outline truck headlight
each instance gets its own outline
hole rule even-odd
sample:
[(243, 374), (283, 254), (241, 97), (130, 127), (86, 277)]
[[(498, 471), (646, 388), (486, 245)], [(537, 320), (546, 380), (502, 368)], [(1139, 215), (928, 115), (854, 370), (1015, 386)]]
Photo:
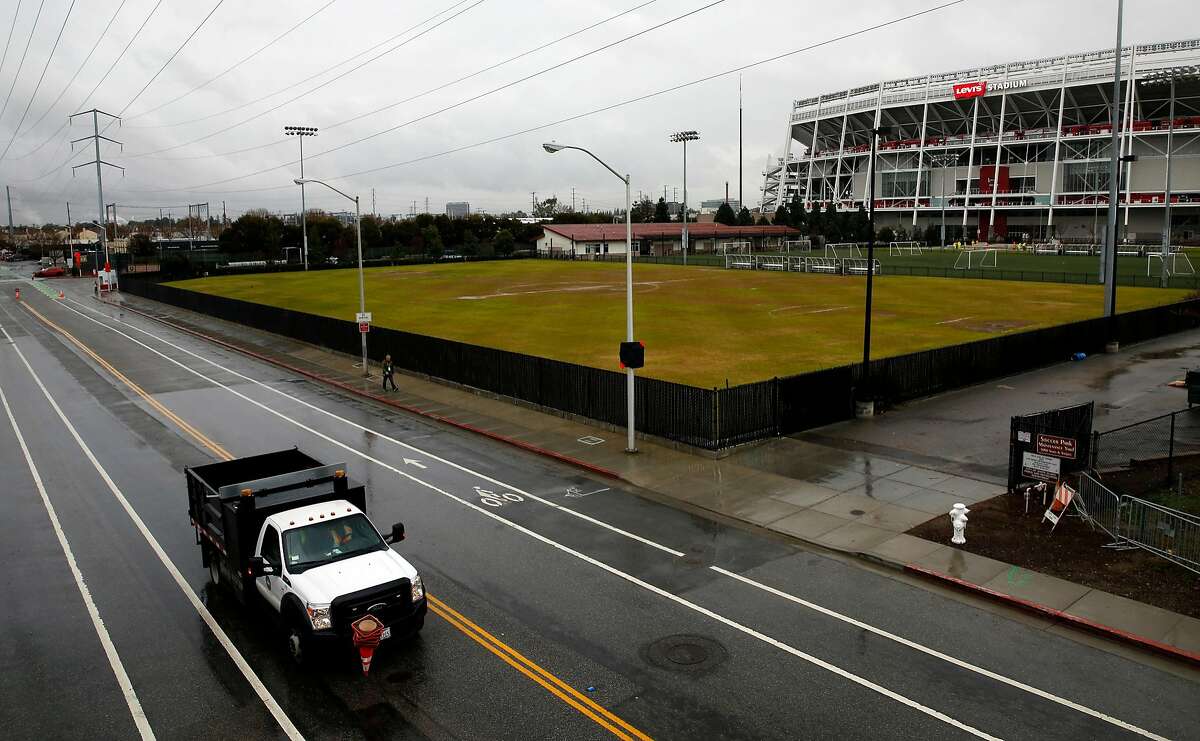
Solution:
[(416, 575), (411, 584), (411, 600), (414, 604), (424, 598), (425, 593), (421, 575)]
[(326, 630), (331, 628), (330, 605), (307, 605), (306, 608), (309, 619), (314, 630)]

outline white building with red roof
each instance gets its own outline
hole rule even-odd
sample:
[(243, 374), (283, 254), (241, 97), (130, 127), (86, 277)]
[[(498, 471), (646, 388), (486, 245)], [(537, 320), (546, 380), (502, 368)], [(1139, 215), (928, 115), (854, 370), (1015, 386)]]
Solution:
[[(614, 254), (625, 254), (626, 234), (625, 223), (611, 224), (543, 224), (543, 235), (537, 241), (538, 254), (572, 254), (578, 256)], [(795, 229), (785, 226), (730, 226), (714, 223), (689, 223), (688, 228), (689, 253), (702, 252), (720, 252), (735, 244), (753, 251), (782, 248), (785, 241), (799, 239), (801, 234)], [(636, 223), (632, 225), (633, 251), (635, 255), (666, 255), (679, 253), (681, 249), (683, 224), (679, 222), (666, 223)]]

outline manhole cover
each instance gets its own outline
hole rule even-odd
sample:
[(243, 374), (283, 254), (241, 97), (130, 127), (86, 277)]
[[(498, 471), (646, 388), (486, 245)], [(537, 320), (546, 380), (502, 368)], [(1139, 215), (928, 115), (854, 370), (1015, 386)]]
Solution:
[(646, 661), (656, 667), (670, 671), (688, 673), (697, 673), (710, 670), (724, 661), (728, 655), (723, 646), (710, 638), (694, 635), (675, 635), (656, 640), (645, 648), (643, 653)]
[(858, 509), (851, 509), (850, 514), (857, 516), (859, 516), (865, 514), (865, 511)]

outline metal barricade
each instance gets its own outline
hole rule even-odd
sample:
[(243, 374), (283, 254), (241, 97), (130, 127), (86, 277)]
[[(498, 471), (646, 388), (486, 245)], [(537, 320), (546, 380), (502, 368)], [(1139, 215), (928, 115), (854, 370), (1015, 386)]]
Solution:
[(1076, 497), (1081, 501), (1084, 517), (1115, 539), (1121, 539), (1121, 518), (1122, 506), (1121, 497), (1087, 473), (1082, 473)]
[(1126, 509), (1124, 531), (1126, 540), (1199, 574), (1200, 572), (1200, 518), (1133, 497), (1123, 497), (1122, 506)]

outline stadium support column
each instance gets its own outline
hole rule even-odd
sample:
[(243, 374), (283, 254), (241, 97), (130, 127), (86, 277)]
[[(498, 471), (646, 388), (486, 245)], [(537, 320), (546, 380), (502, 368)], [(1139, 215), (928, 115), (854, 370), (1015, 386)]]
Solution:
[(966, 227), (968, 218), (971, 193), (971, 178), (976, 144), (977, 126), (981, 98), (977, 97), (973, 101), (973, 116), (969, 149), (969, 155), (966, 173), (966, 186), (964, 194), (962, 225), (962, 240), (966, 242)]
[(926, 78), (926, 87), (921, 126), (915, 190), (914, 195), (914, 203), (912, 223), (913, 227), (913, 240), (918, 241), (916, 234), (919, 210), (921, 203), (921, 178), (923, 170), (925, 154), (930, 88), (928, 78)]
[[(1136, 93), (1136, 44), (1131, 46), (1130, 59), (1130, 72), (1126, 86), (1126, 95), (1123, 138), (1123, 155), (1133, 154), (1133, 111)], [(1128, 234), (1132, 174), (1133, 168), (1133, 161), (1129, 161), (1126, 166), (1125, 177), (1125, 205), (1123, 211), (1122, 224), (1124, 232)]]
[(1107, 280), (1105, 293), (1104, 314), (1109, 317), (1107, 350), (1114, 351), (1118, 350), (1115, 317), (1117, 272), (1117, 242), (1116, 237), (1118, 209), (1120, 166), (1120, 100), (1121, 78), (1123, 0), (1118, 0), (1116, 40), (1114, 56), (1114, 73), (1113, 92), (1111, 98), (1111, 133), (1109, 179), (1109, 197), (1105, 243), (1105, 276)]
[(821, 102), (818, 100), (815, 116), (813, 120), (813, 130), (808, 155), (808, 168), (805, 192), (805, 201), (812, 202), (812, 189), (813, 173), (815, 165), (814, 160), (816, 149), (817, 138), (821, 112)]
[(1060, 164), (1060, 149), (1065, 107), (1066, 89), (1066, 81), (1069, 64), (1069, 56), (1064, 57), (1062, 76), (1060, 86), (1058, 120), (1055, 136), (1054, 154), (1051, 175), (1047, 221), (1047, 230), (1046, 239), (1050, 239), (1050, 233), (1053, 229), (1054, 208), (1057, 195), (1058, 175)]
[(1171, 229), (1172, 165), (1176, 80), (1173, 76), (1170, 81), (1169, 98), (1168, 132), (1166, 150), (1165, 197), (1163, 234), (1161, 248), (1161, 262), (1160, 285), (1164, 288), (1168, 286), (1168, 273), (1167, 262), (1170, 252)]
[[(993, 165), (992, 184), (988, 224), (989, 230), (989, 238), (994, 238), (996, 234), (995, 221), (995, 213), (1000, 175), (1001, 160), (1003, 151), (1004, 119), (1006, 112), (1007, 92), (1002, 94), (1000, 112), (997, 133), (997, 143), (995, 153), (995, 160)], [(1005, 69), (1004, 80), (1008, 81), (1008, 65)]]
[(845, 144), (845, 139), (848, 114), (843, 114), (841, 129), (839, 137), (838, 153), (836, 163), (834, 182), (834, 200), (840, 204), (841, 198), (841, 189), (840, 185)]

